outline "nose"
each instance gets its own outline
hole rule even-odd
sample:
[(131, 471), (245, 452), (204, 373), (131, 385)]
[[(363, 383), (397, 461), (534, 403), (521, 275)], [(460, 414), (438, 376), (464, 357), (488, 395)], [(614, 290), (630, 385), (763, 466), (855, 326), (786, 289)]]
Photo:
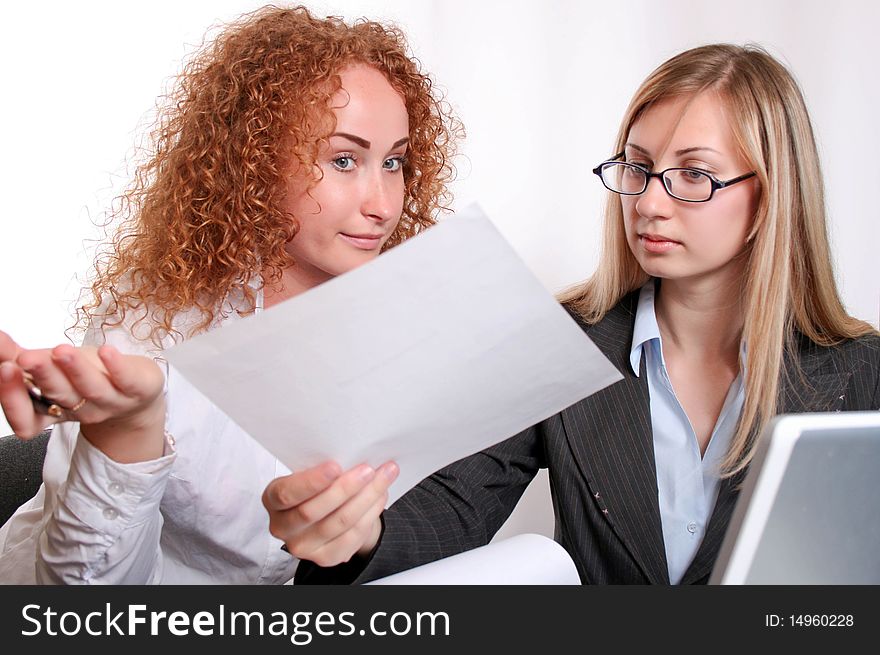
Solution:
[(366, 177), (362, 196), (361, 213), (366, 217), (377, 222), (382, 223), (398, 218), (402, 210), (403, 194), (402, 184), (398, 180), (381, 169)]
[(674, 200), (667, 192), (660, 178), (650, 178), (646, 189), (638, 198), (635, 205), (636, 210), (639, 215), (648, 218), (661, 218), (668, 217), (674, 204)]

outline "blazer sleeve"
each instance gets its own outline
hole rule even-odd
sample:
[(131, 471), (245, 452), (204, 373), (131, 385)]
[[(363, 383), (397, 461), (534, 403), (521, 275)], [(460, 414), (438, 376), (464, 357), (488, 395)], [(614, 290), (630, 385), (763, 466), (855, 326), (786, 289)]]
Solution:
[(386, 576), (487, 544), (508, 518), (528, 485), (545, 462), (543, 453), (542, 424), (538, 424), (488, 449), (458, 461), (428, 477), (394, 503), (382, 516), (383, 530), (379, 543), (369, 558), (351, 561), (335, 567), (323, 568), (309, 561), (301, 561), (295, 575), (295, 584), (358, 584)]

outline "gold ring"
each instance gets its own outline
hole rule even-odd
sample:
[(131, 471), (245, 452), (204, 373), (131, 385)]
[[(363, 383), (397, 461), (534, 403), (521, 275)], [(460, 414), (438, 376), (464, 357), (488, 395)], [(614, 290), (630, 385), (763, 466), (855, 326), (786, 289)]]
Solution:
[(60, 419), (63, 415), (64, 410), (58, 403), (42, 394), (41, 390), (37, 387), (31, 374), (27, 371), (22, 371), (22, 378), (32, 402), (35, 411), (41, 414), (47, 415)]
[(84, 397), (72, 407), (66, 410), (67, 411), (72, 414), (74, 414), (78, 411), (84, 406), (87, 401)]

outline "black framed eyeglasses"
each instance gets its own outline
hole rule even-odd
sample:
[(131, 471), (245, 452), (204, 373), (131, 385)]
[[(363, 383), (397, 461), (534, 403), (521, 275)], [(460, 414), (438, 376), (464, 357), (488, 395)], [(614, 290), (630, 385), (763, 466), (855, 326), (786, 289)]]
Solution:
[(709, 201), (717, 190), (725, 188), (755, 176), (756, 172), (750, 172), (726, 181), (720, 181), (707, 172), (693, 168), (670, 168), (654, 173), (642, 166), (618, 160), (626, 153), (621, 152), (610, 160), (600, 163), (593, 171), (601, 180), (604, 186), (611, 191), (623, 195), (639, 195), (645, 192), (651, 178), (660, 178), (664, 188), (669, 195), (678, 200), (697, 203)]

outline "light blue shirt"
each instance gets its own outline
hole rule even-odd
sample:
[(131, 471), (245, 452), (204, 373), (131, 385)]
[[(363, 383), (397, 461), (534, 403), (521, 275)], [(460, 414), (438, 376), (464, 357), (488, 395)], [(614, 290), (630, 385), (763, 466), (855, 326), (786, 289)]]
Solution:
[(641, 290), (636, 314), (630, 360), (633, 371), (638, 377), (642, 350), (645, 354), (661, 519), (670, 583), (679, 583), (701, 544), (717, 497), (720, 463), (728, 448), (743, 406), (744, 394), (741, 364), (740, 373), (731, 385), (703, 457), (693, 428), (672, 387), (663, 355), (661, 336), (655, 313), (655, 286), (653, 278)]

